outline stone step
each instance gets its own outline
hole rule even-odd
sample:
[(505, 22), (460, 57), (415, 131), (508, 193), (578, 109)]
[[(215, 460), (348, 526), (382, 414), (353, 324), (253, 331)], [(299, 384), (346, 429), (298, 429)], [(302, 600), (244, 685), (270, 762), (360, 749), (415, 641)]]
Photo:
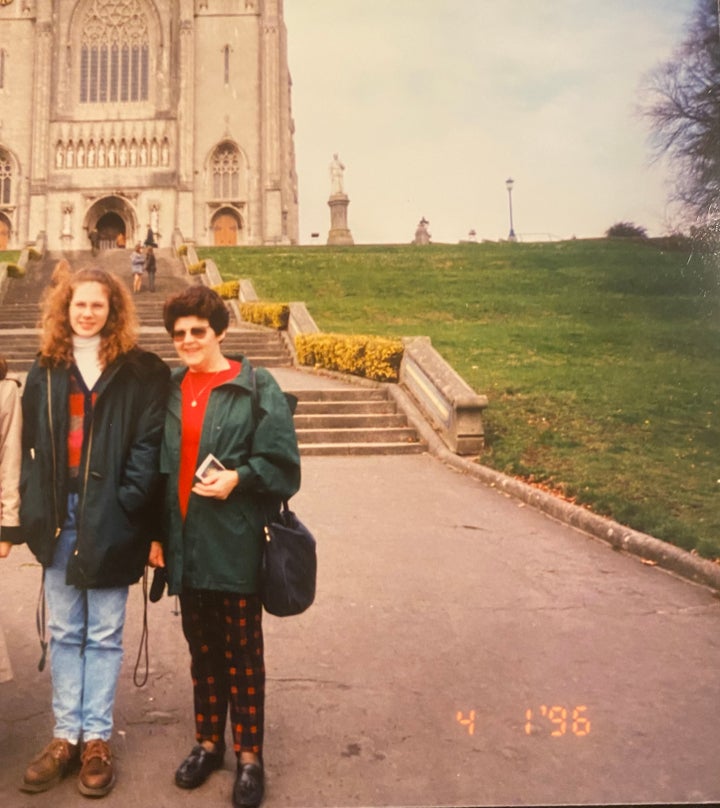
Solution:
[(387, 400), (379, 401), (375, 400), (367, 401), (362, 400), (352, 401), (336, 401), (326, 400), (312, 401), (299, 399), (296, 411), (296, 416), (359, 414), (371, 413), (378, 414), (393, 414), (396, 410), (394, 403)]
[(377, 429), (404, 428), (408, 426), (405, 416), (399, 413), (372, 413), (325, 414), (307, 415), (296, 411), (294, 419), (296, 429), (312, 431), (320, 430)]
[(412, 443), (418, 440), (416, 432), (409, 426), (395, 428), (391, 427), (357, 428), (312, 429), (304, 428), (297, 429), (298, 442), (304, 444), (331, 443), (342, 443), (346, 444), (391, 442), (396, 443)]
[(348, 386), (341, 388), (336, 388), (312, 390), (303, 390), (293, 391), (298, 398), (299, 402), (309, 401), (316, 402), (348, 402), (367, 401), (388, 402), (388, 396), (387, 391), (381, 387)]
[[(282, 357), (272, 355), (252, 354), (244, 350), (243, 355), (251, 362), (254, 367), (261, 367), (270, 369), (280, 367), (291, 367), (291, 361), (288, 359), (285, 363)], [(181, 366), (181, 362), (177, 356), (166, 355), (158, 354), (160, 357), (169, 367), (174, 368)], [(230, 352), (229, 356), (233, 356), (232, 352)]]
[(325, 456), (387, 454), (414, 454), (426, 451), (427, 446), (419, 442), (412, 443), (404, 442), (348, 443), (327, 443), (305, 444), (300, 441), (299, 446), (301, 456)]

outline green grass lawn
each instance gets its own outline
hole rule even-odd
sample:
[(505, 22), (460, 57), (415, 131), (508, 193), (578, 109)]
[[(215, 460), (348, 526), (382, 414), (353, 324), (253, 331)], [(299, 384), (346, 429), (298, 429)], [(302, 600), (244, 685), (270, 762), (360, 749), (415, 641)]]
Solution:
[(720, 557), (720, 272), (718, 262), (655, 242), (575, 240), (549, 244), (476, 244), (455, 245), (202, 249), (198, 253), (215, 260), (224, 278), (251, 278), (260, 298), (280, 302), (304, 300), (322, 331), (390, 336), (429, 335), (434, 345), (476, 391), (489, 395), (486, 417), (487, 447), (481, 463), (546, 487), (630, 526), (709, 557)]

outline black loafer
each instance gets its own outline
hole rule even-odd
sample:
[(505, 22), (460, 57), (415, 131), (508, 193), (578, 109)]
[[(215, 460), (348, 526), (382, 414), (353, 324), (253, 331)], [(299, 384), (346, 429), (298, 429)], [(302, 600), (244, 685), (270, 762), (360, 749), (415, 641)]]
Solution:
[(178, 768), (175, 775), (175, 782), (177, 786), (187, 789), (193, 789), (203, 784), (211, 773), (222, 766), (224, 755), (224, 747), (220, 747), (214, 752), (209, 751), (201, 745), (196, 745)]
[(262, 801), (264, 794), (264, 775), (262, 763), (258, 764), (250, 763), (245, 765), (238, 762), (236, 778), (233, 791), (233, 808), (256, 808)]

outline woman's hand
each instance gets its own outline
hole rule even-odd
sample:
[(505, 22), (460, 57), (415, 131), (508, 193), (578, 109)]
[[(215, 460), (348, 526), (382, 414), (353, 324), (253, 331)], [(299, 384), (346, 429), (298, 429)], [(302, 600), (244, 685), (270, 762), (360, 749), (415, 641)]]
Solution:
[(159, 567), (165, 567), (164, 553), (162, 545), (160, 542), (154, 541), (151, 544), (148, 560), (148, 565), (154, 568)]
[(11, 542), (0, 541), (0, 558), (4, 558), (8, 557), (13, 546)]
[(207, 473), (202, 482), (198, 482), (192, 487), (192, 492), (201, 496), (214, 498), (225, 500), (238, 484), (239, 480), (237, 473), (233, 470), (221, 470)]

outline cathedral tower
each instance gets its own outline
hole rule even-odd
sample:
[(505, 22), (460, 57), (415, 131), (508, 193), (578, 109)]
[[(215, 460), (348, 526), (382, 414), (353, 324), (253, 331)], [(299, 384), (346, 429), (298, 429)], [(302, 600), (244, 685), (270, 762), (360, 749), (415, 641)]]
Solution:
[(161, 246), (169, 245), (174, 231), (200, 245), (287, 244), (298, 242), (298, 210), (286, 34), (281, 0), (0, 0), (0, 247), (19, 248), (44, 232), (50, 249), (87, 249), (89, 232), (97, 228), (102, 246), (113, 246), (120, 233), (128, 244), (143, 239), (149, 224)]

